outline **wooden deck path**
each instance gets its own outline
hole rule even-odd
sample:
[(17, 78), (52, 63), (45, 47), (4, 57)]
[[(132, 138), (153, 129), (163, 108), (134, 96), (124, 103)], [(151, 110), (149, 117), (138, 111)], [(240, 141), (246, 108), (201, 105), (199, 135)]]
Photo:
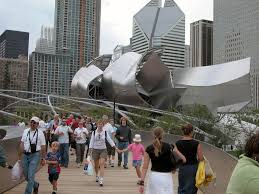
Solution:
[[(137, 177), (134, 169), (131, 165), (131, 161), (129, 164), (129, 170), (122, 169), (124, 168), (115, 166), (114, 168), (110, 167), (105, 169), (104, 186), (100, 187), (98, 183), (95, 182), (95, 176), (90, 176), (83, 174), (82, 167), (77, 169), (75, 161), (75, 157), (71, 157), (70, 164), (68, 168), (62, 168), (60, 176), (58, 183), (58, 193), (61, 194), (82, 194), (80, 193), (94, 194), (98, 193), (109, 194), (113, 193), (118, 194), (138, 194)], [(45, 166), (37, 173), (36, 180), (40, 183), (39, 194), (50, 194), (52, 191), (52, 187), (48, 181), (47, 167)], [(11, 190), (4, 194), (21, 194), (25, 191), (26, 181)], [(174, 186), (175, 194), (177, 193), (177, 175), (175, 174), (173, 178), (174, 182)], [(129, 160), (130, 162), (131, 154), (129, 154)]]

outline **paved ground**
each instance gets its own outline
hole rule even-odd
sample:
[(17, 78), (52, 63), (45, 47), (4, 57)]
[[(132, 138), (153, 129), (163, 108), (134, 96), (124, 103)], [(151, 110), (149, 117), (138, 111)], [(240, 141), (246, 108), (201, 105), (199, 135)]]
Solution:
[[(81, 168), (76, 168), (74, 156), (71, 160), (71, 164), (68, 169), (63, 168), (60, 176), (58, 188), (58, 193), (63, 194), (78, 194), (82, 193), (93, 194), (100, 193), (109, 194), (113, 193), (120, 194), (129, 194), (138, 193), (138, 187), (136, 183), (137, 180), (135, 170), (133, 167), (129, 166), (130, 167), (127, 171), (121, 167), (113, 167), (115, 168), (108, 167), (105, 171), (104, 183), (104, 187), (100, 187), (95, 181), (95, 176), (90, 176), (84, 175)], [(40, 187), (39, 194), (47, 194), (51, 193), (51, 186), (47, 179), (47, 167), (43, 167), (37, 174), (37, 179), (40, 183)], [(4, 194), (20, 194), (24, 192), (25, 187), (26, 183), (22, 183), (13, 189)], [(177, 174), (173, 178), (175, 187), (174, 188), (176, 194), (177, 186)]]
[[(95, 182), (93, 177), (83, 175), (82, 170), (75, 167), (75, 159), (71, 157), (71, 166), (67, 169), (63, 169), (59, 182), (59, 193), (64, 194), (74, 194), (87, 193), (91, 194), (98, 193), (112, 193), (129, 194), (138, 193), (138, 188), (136, 184), (136, 176), (133, 168), (132, 167), (128, 170), (121, 169), (117, 167), (113, 168), (108, 168), (105, 172), (104, 188), (100, 188)], [(225, 153), (221, 150), (207, 144), (202, 143), (203, 150), (205, 155), (209, 160), (217, 176), (217, 186), (208, 188), (206, 193), (213, 194), (224, 194), (231, 175), (237, 161)], [(41, 184), (40, 194), (51, 193), (51, 187), (47, 179), (47, 171), (45, 166), (37, 173), (37, 178)], [(16, 185), (16, 183), (11, 181), (10, 176), (10, 171), (0, 168), (0, 189), (0, 193), (9, 188)], [(1, 142), (6, 149), (8, 154), (8, 159), (12, 164), (17, 159), (17, 155), (16, 151), (18, 144), (17, 145), (18, 140), (14, 139), (5, 142)], [(26, 183), (22, 183), (6, 193), (7, 194), (22, 194)], [(142, 134), (143, 143), (146, 145), (150, 143), (152, 139), (152, 135), (147, 132), (137, 132)], [(174, 142), (181, 137), (166, 134), (165, 139), (166, 142)], [(174, 175), (174, 190), (177, 191), (177, 175)]]

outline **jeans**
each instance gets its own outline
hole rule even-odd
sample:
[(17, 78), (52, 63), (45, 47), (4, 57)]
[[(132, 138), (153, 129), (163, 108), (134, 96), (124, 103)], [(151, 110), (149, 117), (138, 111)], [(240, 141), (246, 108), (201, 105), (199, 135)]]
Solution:
[(85, 144), (78, 144), (77, 142), (76, 147), (76, 163), (82, 163), (84, 158), (85, 146)]
[(61, 162), (59, 163), (63, 166), (68, 167), (69, 159), (69, 143), (62, 143), (61, 145), (60, 143), (60, 147), (59, 149), (61, 157)]
[[(118, 149), (122, 150), (123, 149), (127, 148), (129, 144), (129, 142), (118, 142)], [(123, 153), (124, 155), (124, 165), (127, 166), (128, 162), (128, 151), (127, 151)], [(122, 153), (118, 153), (118, 163), (121, 163), (122, 161)]]
[(33, 190), (33, 189), (37, 187), (39, 183), (34, 180), (35, 179), (35, 175), (40, 161), (40, 152), (37, 152), (32, 154), (26, 155), (24, 154), (22, 162), (22, 164), (24, 172), (23, 171), (26, 181), (27, 181), (27, 185), (24, 194), (31, 194)]
[(179, 167), (178, 182), (179, 180), (178, 193), (179, 194), (197, 194), (197, 190), (198, 190), (196, 186), (195, 185), (196, 182), (195, 181), (196, 173), (198, 168), (198, 164), (194, 164), (192, 165), (184, 165)]

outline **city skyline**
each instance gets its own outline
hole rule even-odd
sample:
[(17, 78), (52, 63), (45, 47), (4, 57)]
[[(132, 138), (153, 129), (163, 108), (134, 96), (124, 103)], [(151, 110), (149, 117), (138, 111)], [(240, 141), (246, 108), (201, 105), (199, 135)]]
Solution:
[[(37, 39), (40, 37), (41, 29), (41, 25), (48, 26), (54, 26), (55, 1), (51, 0), (40, 1), (26, 0), (21, 2), (14, 0), (5, 0), (0, 7), (1, 18), (0, 16), (0, 33), (7, 29), (24, 31), (28, 31), (30, 35), (29, 54), (35, 49)], [(116, 45), (121, 44), (127, 45), (132, 34), (132, 18), (139, 10), (142, 7), (150, 1), (148, 0), (102, 0), (101, 27), (100, 54), (112, 53), (112, 52)], [(213, 0), (196, 0), (195, 2), (191, 2), (188, 0), (174, 0), (176, 2), (186, 15), (186, 24), (185, 43), (189, 45), (190, 33), (190, 23), (201, 19), (213, 19)], [(31, 7), (30, 11), (25, 12), (21, 12), (21, 7)], [(20, 17), (8, 17), (13, 13)], [(207, 8), (201, 10), (200, 7)]]

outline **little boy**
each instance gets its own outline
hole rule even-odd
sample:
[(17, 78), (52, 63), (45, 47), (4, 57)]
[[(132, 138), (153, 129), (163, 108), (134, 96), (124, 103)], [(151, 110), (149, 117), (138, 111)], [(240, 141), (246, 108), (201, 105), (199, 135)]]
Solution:
[(135, 134), (135, 138), (134, 136), (133, 141), (134, 143), (129, 145), (128, 148), (127, 148), (123, 150), (119, 150), (119, 152), (131, 151), (133, 155), (132, 158), (133, 161), (132, 162), (133, 167), (137, 168), (136, 169), (136, 172), (139, 179), (137, 183), (138, 184), (140, 184), (141, 175), (141, 171), (140, 168), (142, 164), (142, 159), (144, 155), (145, 151), (145, 149), (143, 145), (141, 143), (141, 136), (139, 134)]
[(53, 141), (51, 145), (51, 152), (48, 153), (46, 157), (46, 164), (48, 164), (48, 168), (49, 178), (50, 183), (53, 185), (53, 190), (52, 194), (57, 194), (57, 181), (59, 177), (60, 171), (60, 163), (61, 157), (59, 152), (58, 151), (59, 147), (59, 143), (57, 141)]

